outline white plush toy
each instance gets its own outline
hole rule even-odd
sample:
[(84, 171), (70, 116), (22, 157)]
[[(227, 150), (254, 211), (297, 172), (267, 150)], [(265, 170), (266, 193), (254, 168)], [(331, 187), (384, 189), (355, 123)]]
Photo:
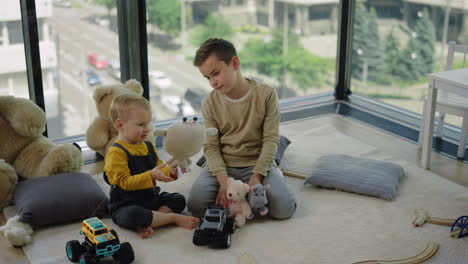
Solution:
[(204, 128), (204, 126), (197, 121), (197, 117), (194, 117), (192, 121), (189, 121), (185, 116), (182, 122), (176, 122), (171, 125), (165, 130), (155, 130), (154, 136), (164, 136), (163, 145), (164, 150), (173, 157), (166, 161), (169, 166), (174, 167), (184, 168), (188, 170), (188, 167), (191, 163), (190, 158), (200, 152), (205, 141), (206, 136), (215, 136), (219, 131), (215, 128)]
[(244, 225), (247, 219), (251, 219), (253, 216), (250, 205), (245, 198), (246, 194), (249, 192), (250, 188), (248, 184), (246, 184), (239, 180), (235, 180), (229, 176), (227, 186), (227, 197), (229, 201), (229, 216), (235, 219), (236, 226), (240, 227)]
[(25, 245), (31, 241), (31, 237), (30, 235), (34, 232), (31, 226), (20, 221), (18, 214), (8, 220), (6, 224), (0, 227), (0, 235), (4, 236), (13, 246), (18, 247)]

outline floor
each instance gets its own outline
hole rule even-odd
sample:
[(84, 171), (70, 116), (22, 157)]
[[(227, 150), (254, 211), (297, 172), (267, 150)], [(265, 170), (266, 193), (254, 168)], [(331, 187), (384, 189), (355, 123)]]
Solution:
[[(365, 142), (376, 147), (387, 149), (390, 154), (397, 155), (402, 159), (419, 164), (421, 156), (416, 144), (387, 133), (383, 131), (351, 119), (336, 115), (316, 118), (322, 118), (331, 125), (341, 132), (346, 134), (354, 138)], [(432, 158), (432, 171), (441, 176), (468, 187), (468, 164), (456, 160), (437, 153), (433, 153)], [(14, 248), (2, 237), (0, 237), (0, 263), (19, 264), (23, 264), (30, 263), (21, 249)], [(91, 164), (85, 166), (82, 171), (91, 174), (95, 174), (102, 171), (103, 164), (100, 162)], [(4, 215), (0, 213), (0, 225), (5, 223)]]

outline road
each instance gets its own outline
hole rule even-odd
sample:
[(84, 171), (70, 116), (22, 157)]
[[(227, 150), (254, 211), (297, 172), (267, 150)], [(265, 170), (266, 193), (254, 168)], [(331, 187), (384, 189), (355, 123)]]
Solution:
[[(113, 78), (107, 70), (97, 70), (87, 63), (87, 55), (91, 52), (96, 52), (109, 60), (119, 60), (118, 35), (107, 26), (98, 24), (96, 18), (107, 17), (107, 10), (98, 6), (84, 6), (81, 8), (60, 8), (54, 7), (53, 14), (48, 20), (51, 26), (52, 38), (57, 42), (58, 58), (58, 70), (57, 74), (59, 87), (64, 114), (65, 122), (64, 135), (69, 136), (82, 135), (96, 115), (94, 99), (92, 97), (95, 87), (90, 87), (87, 83), (84, 71), (92, 68), (99, 76), (103, 85), (111, 85), (120, 81)], [(148, 47), (149, 61), (149, 71), (163, 71), (172, 81), (171, 89), (160, 90), (160, 97), (152, 96), (158, 91), (154, 88), (154, 84), (150, 84), (150, 94), (153, 107), (153, 113), (158, 121), (173, 118), (177, 115), (155, 98), (161, 98), (166, 103), (165, 96), (182, 96), (188, 87), (197, 87), (209, 92), (208, 82), (203, 78), (196, 67), (179, 55), (165, 53), (150, 45)]]

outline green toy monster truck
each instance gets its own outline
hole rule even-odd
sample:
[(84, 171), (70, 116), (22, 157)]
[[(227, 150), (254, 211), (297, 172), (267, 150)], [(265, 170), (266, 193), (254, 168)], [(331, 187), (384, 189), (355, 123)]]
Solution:
[(83, 220), (80, 234), (85, 234), (85, 241), (81, 243), (76, 240), (68, 241), (66, 245), (66, 255), (71, 262), (76, 262), (79, 260), (79, 264), (96, 264), (101, 258), (112, 257), (120, 263), (125, 264), (133, 262), (134, 258), (134, 253), (131, 245), (127, 242), (120, 244), (118, 236), (114, 230), (109, 230), (107, 226), (97, 217), (93, 217), (85, 220)]

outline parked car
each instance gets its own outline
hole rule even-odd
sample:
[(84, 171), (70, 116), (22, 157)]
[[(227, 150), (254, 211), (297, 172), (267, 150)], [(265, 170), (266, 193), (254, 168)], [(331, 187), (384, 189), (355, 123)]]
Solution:
[(107, 67), (108, 65), (108, 61), (103, 56), (97, 55), (99, 54), (95, 52), (88, 54), (88, 63), (92, 65), (96, 68), (99, 69), (103, 69)]
[(200, 88), (188, 88), (184, 94), (184, 99), (190, 103), (190, 104), (196, 111), (200, 111), (202, 103), (206, 95), (205, 91), (204, 93)]
[(53, 2), (53, 6), (58, 7), (70, 8), (72, 6), (71, 1), (67, 0), (54, 0)]
[(116, 60), (113, 60), (112, 62), (111, 60), (107, 67), (107, 70), (109, 74), (113, 77), (118, 80), (120, 80), (121, 73), (120, 68), (120, 62)]
[(87, 69), (85, 73), (86, 73), (87, 81), (88, 85), (92, 86), (96, 85), (101, 84), (101, 81), (99, 75), (96, 74), (93, 70), (89, 69)]
[(195, 111), (191, 106), (191, 105), (184, 100), (179, 96), (161, 96), (161, 101), (164, 107), (168, 109), (177, 116), (190, 116), (195, 115)]
[(171, 87), (172, 86), (172, 82), (170, 78), (164, 73), (160, 71), (150, 71), (149, 74), (150, 81), (154, 83), (157, 88), (162, 89), (166, 89)]

